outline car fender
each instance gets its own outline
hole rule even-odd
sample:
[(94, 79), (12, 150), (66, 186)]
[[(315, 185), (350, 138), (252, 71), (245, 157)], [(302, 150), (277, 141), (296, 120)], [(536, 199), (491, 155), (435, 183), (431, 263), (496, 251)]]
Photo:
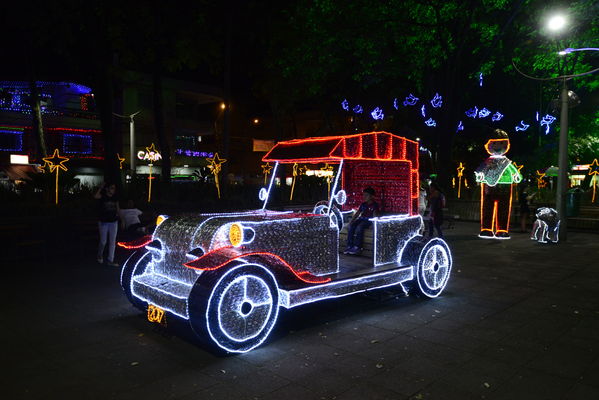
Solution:
[(213, 275), (210, 273), (218, 271), (217, 275), (221, 275), (225, 271), (223, 268), (229, 269), (242, 263), (255, 264), (262, 265), (273, 273), (281, 285), (298, 283), (311, 284), (319, 284), (329, 282), (331, 279), (327, 277), (321, 277), (314, 275), (307, 271), (303, 271), (285, 261), (282, 257), (270, 252), (252, 250), (227, 246), (222, 248), (211, 251), (195, 259), (184, 264), (185, 267), (194, 269), (202, 272), (202, 274)]

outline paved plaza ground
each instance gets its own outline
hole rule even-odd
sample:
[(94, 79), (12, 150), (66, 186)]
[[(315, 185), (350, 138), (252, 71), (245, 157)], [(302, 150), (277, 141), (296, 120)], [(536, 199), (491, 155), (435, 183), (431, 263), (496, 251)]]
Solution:
[(526, 234), (514, 233), (511, 241), (494, 241), (477, 239), (477, 223), (460, 223), (445, 233), (454, 256), (453, 275), (441, 298), (429, 300), (398, 296), (398, 291), (385, 290), (317, 303), (283, 312), (278, 324), (265, 345), (245, 355), (219, 356), (180, 335), (147, 323), (144, 316), (128, 303), (119, 286), (119, 269), (95, 264), (93, 246), (85, 260), (76, 249), (74, 257), (55, 262), (21, 262), (4, 265), (5, 278), (2, 290), (3, 399), (260, 399), (599, 399), (599, 234), (570, 232), (568, 243), (541, 245), (529, 240)]

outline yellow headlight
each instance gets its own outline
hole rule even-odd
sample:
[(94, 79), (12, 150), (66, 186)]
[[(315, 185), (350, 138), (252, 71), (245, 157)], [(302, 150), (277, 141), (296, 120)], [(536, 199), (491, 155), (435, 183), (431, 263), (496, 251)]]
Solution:
[(233, 223), (230, 228), (229, 233), (229, 238), (230, 242), (233, 246), (237, 247), (241, 245), (243, 241), (243, 227), (238, 223)]
[(158, 226), (166, 220), (168, 218), (164, 215), (159, 215), (156, 220), (156, 226)]

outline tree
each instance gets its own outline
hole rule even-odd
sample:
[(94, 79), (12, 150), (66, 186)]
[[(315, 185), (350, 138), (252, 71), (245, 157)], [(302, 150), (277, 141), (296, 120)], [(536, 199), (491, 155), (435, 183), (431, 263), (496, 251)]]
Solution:
[[(363, 105), (367, 103), (373, 107), (385, 100), (387, 114), (413, 127), (429, 148), (436, 150), (438, 157), (437, 170), (447, 178), (452, 168), (452, 154), (458, 121), (465, 120), (464, 111), (482, 99), (501, 102), (508, 112), (521, 110), (521, 104), (505, 87), (523, 91), (523, 100), (537, 92), (533, 84), (517, 79), (511, 65), (512, 57), (518, 62), (535, 58), (531, 56), (539, 50), (539, 46), (526, 45), (526, 41), (537, 34), (539, 17), (547, 7), (546, 2), (494, 0), (478, 1), (459, 0), (443, 1), (391, 1), (387, 2), (324, 0), (295, 2), (281, 13), (280, 22), (274, 25), (275, 32), (269, 46), (268, 61), (270, 78), (265, 77), (265, 85), (274, 90), (273, 96), (294, 104), (313, 102), (329, 113), (339, 113), (339, 103), (345, 98), (358, 98)], [(427, 129), (419, 117), (409, 116), (401, 109), (395, 112), (390, 105), (394, 97), (401, 97), (412, 90), (427, 101), (436, 93), (442, 94), (444, 105), (436, 118), (437, 128)], [(484, 143), (479, 133), (501, 124), (494, 125), (485, 121), (475, 121), (471, 128), (478, 131), (478, 141)], [(588, 12), (593, 2), (586, 0), (572, 4), (576, 12)], [(479, 90), (478, 79), (480, 72), (496, 82)], [(595, 28), (579, 38), (579, 44), (597, 36)]]

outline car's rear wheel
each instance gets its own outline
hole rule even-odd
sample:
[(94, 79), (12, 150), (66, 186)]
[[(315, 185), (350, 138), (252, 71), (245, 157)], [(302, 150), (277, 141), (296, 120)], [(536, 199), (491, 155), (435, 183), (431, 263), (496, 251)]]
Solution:
[[(258, 346), (265, 341), (272, 330), (278, 317), (279, 295), (277, 282), (271, 272), (261, 265), (253, 264), (241, 264), (228, 270), (209, 288), (204, 282), (193, 290), (190, 299), (190, 322), (195, 332), (199, 334), (207, 332), (211, 340), (222, 349), (228, 352), (246, 352)], [(199, 294), (202, 290), (204, 295)], [(204, 309), (205, 313), (200, 312)]]
[(151, 253), (143, 248), (134, 252), (127, 260), (124, 264), (121, 271), (121, 277), (120, 282), (127, 298), (136, 307), (143, 311), (147, 309), (147, 304), (133, 295), (131, 287), (131, 282), (134, 276), (140, 275), (144, 273), (148, 265), (152, 259)]

